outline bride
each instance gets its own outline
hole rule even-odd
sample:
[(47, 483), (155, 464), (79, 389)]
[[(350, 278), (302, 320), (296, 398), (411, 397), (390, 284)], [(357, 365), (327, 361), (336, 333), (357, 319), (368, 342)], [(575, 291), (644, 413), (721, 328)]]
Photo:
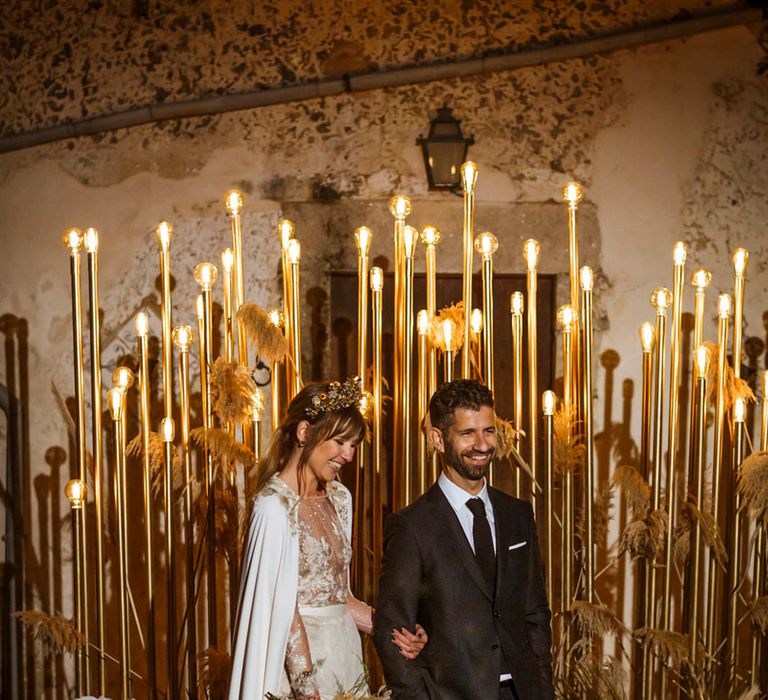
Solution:
[[(352, 494), (336, 478), (343, 465), (353, 461), (356, 447), (366, 435), (366, 424), (359, 410), (361, 392), (356, 379), (309, 385), (296, 395), (288, 407), (286, 418), (274, 434), (262, 464), (257, 494), (254, 500), (244, 549), (238, 613), (234, 638), (229, 700), (262, 700), (268, 693), (304, 700), (330, 700), (338, 693), (353, 689), (366, 695), (360, 632), (371, 633), (373, 609), (350, 594), (348, 568), (351, 557)], [(415, 659), (428, 640), (422, 628), (417, 626), (415, 635), (405, 629), (393, 632), (393, 641), (405, 657)]]

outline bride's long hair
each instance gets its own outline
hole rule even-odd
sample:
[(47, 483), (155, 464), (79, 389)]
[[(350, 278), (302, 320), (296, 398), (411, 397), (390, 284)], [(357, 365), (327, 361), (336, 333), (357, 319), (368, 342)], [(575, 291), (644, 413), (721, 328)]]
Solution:
[[(352, 436), (361, 440), (365, 438), (367, 430), (366, 422), (356, 404), (330, 410), (323, 410), (313, 415), (313, 408), (316, 404), (315, 399), (329, 392), (330, 382), (319, 382), (306, 385), (291, 401), (281, 424), (273, 433), (268, 447), (259, 466), (255, 493), (259, 493), (272, 476), (280, 472), (286, 465), (295, 445), (303, 447), (297, 469), (301, 489), (303, 471), (313, 450), (324, 441), (339, 436)], [(307, 421), (309, 426), (303, 446), (299, 442), (296, 432), (299, 424), (303, 421)]]

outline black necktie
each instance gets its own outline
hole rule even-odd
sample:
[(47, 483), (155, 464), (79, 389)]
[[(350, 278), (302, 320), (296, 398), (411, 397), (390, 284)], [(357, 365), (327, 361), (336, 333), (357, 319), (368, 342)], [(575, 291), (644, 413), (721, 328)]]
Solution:
[(481, 569), (491, 590), (494, 591), (495, 579), (496, 559), (490, 527), (486, 514), (484, 502), (479, 498), (471, 498), (465, 503), (473, 514), (473, 535), (475, 555)]

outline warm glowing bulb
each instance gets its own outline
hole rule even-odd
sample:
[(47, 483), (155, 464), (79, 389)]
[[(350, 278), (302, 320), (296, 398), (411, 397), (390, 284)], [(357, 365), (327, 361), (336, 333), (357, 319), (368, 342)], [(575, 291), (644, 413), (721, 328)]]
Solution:
[(107, 402), (112, 420), (115, 421), (120, 420), (122, 413), (124, 390), (119, 387), (114, 387), (107, 392)]
[(483, 315), (481, 310), (477, 308), (472, 310), (470, 321), (470, 325), (472, 333), (479, 334), (482, 332), (483, 326)]
[(703, 292), (708, 287), (711, 282), (711, 273), (707, 270), (703, 268), (693, 271), (691, 278), (691, 283), (699, 292)]
[(366, 226), (361, 226), (356, 229), (354, 233), (356, 243), (359, 255), (362, 257), (368, 256), (372, 237), (372, 232), (370, 228)]
[(205, 306), (203, 294), (199, 294), (196, 299), (196, 315), (198, 320), (202, 320), (205, 315)]
[(66, 230), (63, 236), (64, 245), (69, 248), (72, 255), (78, 253), (82, 245), (82, 234), (80, 230), (74, 227)]
[(551, 390), (545, 390), (542, 395), (542, 403), (543, 411), (544, 415), (548, 416), (552, 416), (554, 414), (556, 403), (556, 397), (555, 393)]
[(167, 252), (169, 250), (173, 234), (173, 226), (169, 223), (165, 221), (161, 221), (156, 227), (155, 232), (158, 244), (163, 252)]
[(119, 388), (126, 391), (132, 387), (134, 383), (134, 373), (130, 368), (123, 366), (118, 366), (112, 374), (112, 381), (115, 387)]
[(700, 345), (695, 351), (694, 358), (697, 378), (706, 378), (710, 360), (710, 351), (706, 346)]
[(653, 291), (650, 297), (650, 303), (657, 311), (658, 315), (663, 315), (666, 309), (671, 305), (672, 299), (671, 291), (664, 287), (659, 287)]
[(583, 266), (580, 270), (580, 278), (581, 286), (584, 291), (592, 291), (593, 287), (594, 279), (594, 274), (592, 268), (588, 266)]
[(75, 510), (82, 508), (86, 498), (87, 490), (87, 486), (85, 482), (79, 479), (73, 479), (68, 482), (65, 487), (65, 497), (69, 500), (71, 508)]
[(203, 290), (206, 291), (210, 290), (213, 285), (216, 281), (218, 276), (218, 270), (212, 263), (206, 262), (201, 262), (194, 269), (194, 278)]
[(719, 295), (718, 300), (718, 314), (720, 318), (726, 319), (730, 316), (731, 312), (731, 299), (730, 295), (725, 293)]
[(300, 242), (296, 239), (291, 239), (288, 244), (287, 251), (287, 256), (290, 264), (298, 264), (300, 260), (301, 256), (301, 247)]
[(454, 328), (454, 322), (450, 319), (444, 319), (442, 323), (442, 329), (445, 349), (446, 351), (450, 350), (452, 344)]
[(278, 221), (278, 228), (282, 249), (287, 250), (289, 241), (294, 237), (295, 231), (294, 223), (287, 219), (283, 218)]
[(687, 249), (686, 245), (683, 241), (679, 241), (675, 243), (673, 250), (673, 264), (676, 266), (681, 266), (685, 264), (687, 253)]
[(737, 397), (734, 402), (734, 418), (735, 422), (739, 423), (743, 423), (745, 419), (746, 407), (746, 403), (743, 397)]
[(172, 340), (177, 347), (183, 351), (188, 350), (194, 340), (194, 333), (191, 327), (185, 324), (181, 324), (174, 327), (172, 333)]
[(404, 253), (407, 258), (411, 258), (415, 255), (416, 244), (418, 240), (418, 233), (417, 229), (411, 226), (405, 226), (403, 230), (403, 239)]
[(83, 238), (84, 246), (87, 253), (92, 254), (98, 252), (99, 240), (98, 232), (94, 227), (89, 227), (86, 231)]
[(265, 400), (264, 393), (261, 389), (257, 387), (251, 398), (251, 407), (252, 419), (256, 421), (260, 420), (264, 410)]
[(478, 174), (478, 168), (477, 164), (471, 161), (467, 161), (461, 165), (461, 173), (462, 185), (465, 192), (472, 192), (476, 185)]
[(222, 267), (225, 273), (228, 274), (231, 272), (234, 264), (234, 254), (231, 248), (227, 248), (222, 251), (221, 259), (222, 261)]
[(145, 337), (148, 333), (149, 327), (149, 323), (147, 315), (143, 312), (139, 312), (135, 318), (135, 329), (137, 337)]
[(432, 225), (427, 225), (422, 228), (420, 235), (420, 239), (423, 244), (427, 246), (435, 246), (439, 243), (441, 236), (439, 229)]
[(412, 204), (409, 198), (403, 195), (396, 195), (390, 199), (389, 208), (392, 215), (397, 219), (404, 219), (412, 212)]
[(169, 417), (164, 417), (161, 421), (161, 430), (162, 440), (167, 443), (173, 442), (174, 438), (175, 428), (173, 419)]
[(273, 326), (277, 328), (282, 328), (285, 322), (284, 313), (280, 310), (276, 308), (272, 308), (268, 313), (269, 319)]
[(372, 393), (368, 391), (362, 391), (358, 407), (361, 415), (367, 419), (369, 418), (374, 406), (374, 398)]
[(655, 329), (652, 323), (648, 322), (644, 322), (640, 327), (640, 336), (642, 348), (644, 353), (648, 353), (652, 352), (655, 344), (655, 337), (656, 339)]
[(567, 183), (562, 190), (562, 194), (563, 200), (567, 202), (571, 207), (575, 207), (582, 201), (584, 194), (584, 190), (580, 184), (572, 181)]
[(242, 193), (236, 189), (231, 189), (224, 196), (224, 201), (225, 207), (229, 214), (233, 216), (237, 216), (244, 205), (244, 198)]
[(511, 294), (510, 301), (510, 309), (512, 314), (516, 316), (522, 315), (524, 307), (524, 296), (522, 292), (516, 291)]
[(381, 292), (383, 288), (383, 272), (382, 268), (378, 267), (372, 267), (370, 271), (370, 279), (371, 289), (375, 292)]
[(423, 309), (418, 312), (417, 317), (417, 327), (419, 335), (427, 335), (429, 331), (429, 317), (428, 313), (426, 309)]
[(737, 248), (733, 253), (732, 258), (736, 275), (741, 276), (745, 274), (749, 256), (749, 254), (747, 250), (743, 248)]
[(490, 232), (486, 231), (479, 234), (475, 239), (474, 244), (475, 250), (485, 258), (490, 258), (498, 250), (499, 244), (497, 238)]
[(538, 241), (533, 239), (529, 239), (523, 242), (523, 255), (525, 259), (528, 272), (536, 269), (538, 263), (540, 247)]
[(569, 332), (572, 330), (573, 326), (577, 319), (577, 314), (573, 306), (567, 304), (560, 307), (557, 314), (557, 319), (558, 323), (564, 332)]

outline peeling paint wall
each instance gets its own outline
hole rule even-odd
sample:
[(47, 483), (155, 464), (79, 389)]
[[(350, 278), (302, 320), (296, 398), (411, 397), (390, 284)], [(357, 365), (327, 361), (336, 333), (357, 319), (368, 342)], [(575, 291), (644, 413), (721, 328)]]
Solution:
[[(596, 430), (607, 444), (623, 426), (631, 442), (639, 439), (640, 351), (636, 328), (652, 316), (647, 296), (654, 287), (672, 284), (671, 246), (679, 239), (689, 242), (689, 271), (702, 264), (713, 270), (706, 335), (713, 337), (715, 292), (731, 289), (730, 251), (740, 244), (750, 250), (745, 337), (765, 338), (766, 291), (764, 225), (768, 218), (767, 83), (756, 71), (764, 57), (755, 27), (733, 29), (599, 57), (569, 60), (531, 68), (137, 127), (0, 155), (0, 312), (28, 321), (31, 428), (29, 483), (51, 475), (51, 448), (67, 448), (67, 434), (50, 392), (51, 381), (65, 394), (72, 393), (70, 304), (67, 256), (59, 237), (69, 225), (99, 228), (105, 383), (118, 357), (133, 349), (132, 317), (141, 307), (151, 312), (153, 333), (159, 333), (158, 257), (152, 229), (161, 218), (173, 222), (174, 322), (193, 322), (196, 289), (191, 270), (201, 259), (216, 262), (231, 239), (220, 196), (233, 185), (246, 192), (245, 245), (246, 298), (268, 308), (279, 301), (277, 218), (293, 217), (302, 246), (302, 282), (327, 291), (329, 271), (355, 269), (352, 230), (363, 223), (375, 228), (372, 256), (391, 256), (391, 223), (386, 200), (398, 191), (414, 198), (413, 225), (436, 224), (445, 235), (437, 254), (441, 271), (460, 271), (461, 200), (428, 191), (416, 137), (427, 130), (431, 111), (446, 102), (476, 141), (469, 154), (480, 166), (477, 196), (477, 230), (490, 229), (499, 237), (498, 272), (523, 272), (520, 242), (530, 236), (542, 241), (541, 272), (559, 274), (558, 304), (567, 302), (567, 225), (559, 189), (571, 178), (586, 185), (586, 200), (581, 209), (581, 263), (595, 267), (598, 339)], [(729, 3), (541, 3), (462, 2), (208, 3), (136, 1), (132, 3), (11, 3), (0, 31), (0, 132), (7, 134), (145, 104), (292, 83), (348, 72), (406, 65), (597, 34)], [(71, 612), (70, 596), (47, 586), (30, 590), (32, 604)], [(56, 543), (39, 532), (29, 532), (30, 543), (43, 563)], [(619, 408), (628, 381), (636, 399), (628, 419)], [(50, 487), (63, 489), (66, 463)], [(6, 361), (0, 364), (0, 381), (8, 381)], [(30, 499), (31, 518), (38, 516), (38, 502)], [(692, 310), (690, 287), (686, 292), (686, 310)]]

